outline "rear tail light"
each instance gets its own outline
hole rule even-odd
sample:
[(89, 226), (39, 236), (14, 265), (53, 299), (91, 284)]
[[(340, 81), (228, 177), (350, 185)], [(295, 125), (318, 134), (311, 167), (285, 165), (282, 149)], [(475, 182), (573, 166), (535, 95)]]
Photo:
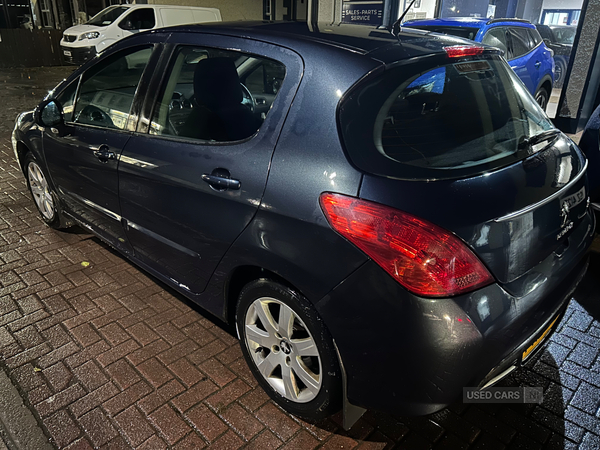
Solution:
[(323, 193), (320, 197), (320, 204), (331, 227), (363, 251), (404, 287), (415, 294), (427, 297), (446, 297), (468, 292), (493, 282), (493, 278), (481, 262), (461, 240), (449, 232), (429, 222), (404, 212), (379, 204), (339, 194)]
[(458, 45), (456, 46), (443, 47), (448, 57), (453, 58), (458, 58), (468, 56), (476, 56), (482, 54), (485, 48), (481, 46), (469, 45), (462, 46)]

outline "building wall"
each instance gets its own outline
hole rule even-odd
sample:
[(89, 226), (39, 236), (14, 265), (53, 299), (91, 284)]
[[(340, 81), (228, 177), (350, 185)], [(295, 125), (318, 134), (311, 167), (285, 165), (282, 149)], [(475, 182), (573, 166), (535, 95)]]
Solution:
[(220, 9), (223, 22), (224, 21), (253, 20), (262, 20), (263, 16), (263, 4), (262, 0), (148, 0), (149, 4), (183, 5), (186, 6), (210, 7)]
[(583, 0), (545, 0), (543, 3), (542, 9), (573, 9), (577, 10), (582, 8)]

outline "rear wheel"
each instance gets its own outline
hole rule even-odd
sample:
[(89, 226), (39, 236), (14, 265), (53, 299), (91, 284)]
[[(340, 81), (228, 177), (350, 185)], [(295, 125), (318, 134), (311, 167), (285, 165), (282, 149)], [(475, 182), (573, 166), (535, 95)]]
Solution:
[(289, 412), (298, 416), (314, 420), (322, 419), (339, 410), (341, 402), (341, 375), (333, 343), (327, 331), (309, 301), (284, 285), (264, 279), (249, 283), (241, 292), (236, 314), (236, 323), (240, 334), (242, 351), (254, 375), (271, 398)]
[(25, 159), (26, 175), (27, 184), (36, 206), (44, 222), (53, 228), (57, 229), (66, 228), (68, 225), (61, 218), (57, 197), (49, 183), (45, 172), (30, 153)]
[(542, 87), (536, 92), (535, 97), (536, 102), (538, 103), (541, 108), (545, 111), (548, 104), (549, 99), (549, 95), (548, 91), (544, 88)]

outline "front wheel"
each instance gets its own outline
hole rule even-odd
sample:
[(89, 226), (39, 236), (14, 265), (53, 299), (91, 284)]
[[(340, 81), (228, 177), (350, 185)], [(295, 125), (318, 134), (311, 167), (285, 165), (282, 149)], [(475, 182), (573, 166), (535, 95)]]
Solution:
[(236, 322), (239, 332), (243, 354), (255, 377), (271, 398), (290, 413), (307, 419), (318, 420), (327, 417), (339, 410), (341, 402), (341, 375), (333, 343), (322, 321), (308, 300), (284, 285), (264, 279), (249, 283), (241, 292), (236, 313)]
[(35, 159), (30, 154), (25, 158), (26, 178), (27, 184), (36, 206), (44, 222), (53, 228), (58, 229), (65, 228), (69, 225), (63, 223), (59, 210), (58, 200), (48, 181), (46, 174)]
[(547, 107), (549, 99), (549, 94), (545, 88), (541, 88), (536, 92), (535, 97), (535, 99), (539, 106), (540, 106), (545, 112)]

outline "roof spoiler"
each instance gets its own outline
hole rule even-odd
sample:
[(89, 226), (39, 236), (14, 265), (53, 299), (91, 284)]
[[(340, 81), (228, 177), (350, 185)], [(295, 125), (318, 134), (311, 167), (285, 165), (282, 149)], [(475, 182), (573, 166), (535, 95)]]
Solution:
[(499, 22), (518, 22), (531, 24), (531, 22), (527, 20), (523, 19), (515, 18), (493, 18), (495, 19), (491, 19), (486, 23), (487, 25)]

